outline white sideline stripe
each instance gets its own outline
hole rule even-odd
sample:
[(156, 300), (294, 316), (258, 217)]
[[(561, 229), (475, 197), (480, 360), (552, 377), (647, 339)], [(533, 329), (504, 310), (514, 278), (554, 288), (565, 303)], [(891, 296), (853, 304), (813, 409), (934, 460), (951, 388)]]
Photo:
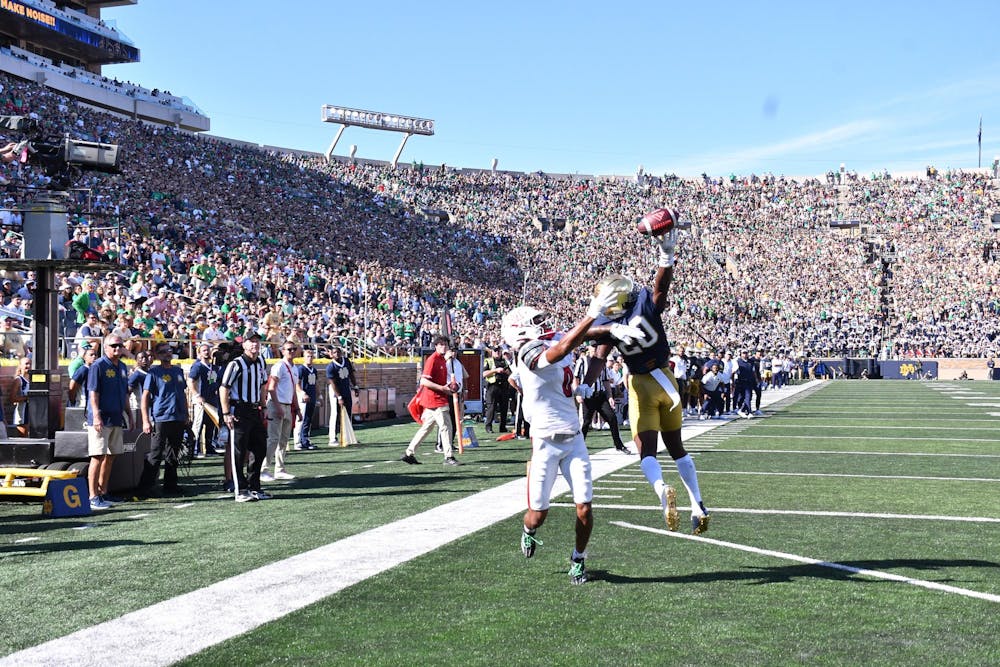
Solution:
[(621, 527), (695, 541), (739, 550), (751, 553), (844, 571), (853, 574), (902, 583), (937, 591), (951, 593), (996, 603), (1000, 603), (1000, 595), (990, 594), (905, 576), (880, 571), (854, 567), (834, 562), (825, 561), (782, 552), (765, 549), (698, 536), (669, 531), (621, 522), (614, 521), (610, 523)]
[(595, 498), (608, 499), (619, 499), (623, 497), (619, 495), (601, 495), (595, 494), (591, 497)]
[[(63, 665), (71, 655), (74, 667), (104, 667), (121, 663), (125, 655), (129, 664), (168, 665), (310, 605), (359, 582), (525, 510), (525, 482), (522, 478), (256, 569), (0, 658), (0, 667), (21, 667)], [(611, 456), (592, 458), (592, 475), (595, 480), (635, 463), (634, 457)], [(781, 396), (769, 396), (762, 402), (782, 400), (822, 382), (816, 381), (780, 390)], [(551, 491), (554, 498), (569, 492), (568, 485), (560, 475)], [(700, 426), (707, 431), (727, 422), (720, 421)]]
[(188, 502), (190, 503), (185, 503), (173, 506), (175, 510), (176, 509), (183, 509), (194, 506), (194, 502)]
[(18, 539), (13, 542), (15, 544), (19, 544), (31, 542), (40, 540), (42, 538), (35, 536), (29, 537)]
[(838, 450), (807, 450), (741, 449), (717, 449), (714, 453), (758, 453), (781, 454), (811, 454), (834, 455), (881, 456), (943, 457), (948, 458), (1000, 458), (1000, 454), (976, 454), (954, 453), (931, 453), (909, 452), (873, 452)]
[[(974, 523), (1000, 523), (1000, 518), (994, 517), (971, 517), (952, 515), (919, 515), (888, 513), (851, 512), (843, 511), (797, 510), (711, 507), (709, 511), (713, 514), (731, 513), (736, 514), (806, 516), (846, 518), (894, 519), (901, 520), (936, 521)], [(655, 511), (662, 514), (661, 506), (612, 504), (595, 505), (595, 509), (638, 511)], [(551, 503), (552, 507), (572, 508), (576, 506), (568, 503)], [(678, 511), (690, 511), (691, 507), (678, 505)]]

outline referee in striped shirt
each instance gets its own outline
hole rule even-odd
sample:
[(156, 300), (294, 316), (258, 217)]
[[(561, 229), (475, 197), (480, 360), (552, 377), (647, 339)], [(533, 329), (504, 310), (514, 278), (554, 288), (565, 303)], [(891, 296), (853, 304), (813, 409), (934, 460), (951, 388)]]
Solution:
[(270, 499), (270, 495), (263, 492), (260, 486), (260, 472), (267, 450), (267, 429), (262, 417), (266, 394), (264, 389), (268, 376), (266, 363), (260, 356), (261, 335), (252, 333), (243, 340), (243, 354), (228, 364), (223, 375), (219, 392), (221, 408), (225, 425), (230, 429), (232, 446), (232, 464), (236, 482), (235, 489), (237, 502), (242, 502)]

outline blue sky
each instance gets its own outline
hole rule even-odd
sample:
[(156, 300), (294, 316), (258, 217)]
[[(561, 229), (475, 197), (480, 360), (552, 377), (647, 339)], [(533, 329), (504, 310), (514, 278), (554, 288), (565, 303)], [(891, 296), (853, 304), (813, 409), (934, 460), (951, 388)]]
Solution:
[[(319, 122), (321, 105), (334, 104), (435, 119), (435, 137), (412, 136), (400, 160), (485, 168), (497, 157), (500, 169), (594, 174), (671, 173), (684, 176), (771, 173), (795, 176), (818, 175), (843, 164), (859, 173), (976, 167), (978, 120), (983, 116), (983, 166), (1000, 154), (1000, 1), (762, 2), (518, 2), (378, 2), (139, 0), (137, 5), (103, 11), (142, 51), (142, 63), (105, 67), (105, 74), (188, 97), (212, 119), (212, 133), (272, 145), (324, 152), (339, 127)], [(401, 135), (348, 127), (335, 152), (345, 156), (356, 143), (358, 157), (391, 160)]]

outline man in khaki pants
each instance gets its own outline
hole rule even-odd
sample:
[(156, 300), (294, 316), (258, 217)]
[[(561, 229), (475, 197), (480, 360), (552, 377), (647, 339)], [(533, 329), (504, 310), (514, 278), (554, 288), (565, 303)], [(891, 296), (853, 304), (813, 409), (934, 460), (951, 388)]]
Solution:
[(295, 392), (296, 386), (293, 360), (298, 347), (294, 342), (287, 341), (281, 345), (281, 359), (272, 365), (267, 386), (268, 397), (266, 410), (268, 421), (267, 455), (263, 467), (266, 471), (269, 465), (273, 465), (273, 473), (261, 472), (261, 481), (290, 480), (296, 477), (285, 470), (285, 455), (289, 438), (291, 434), (294, 416), (297, 411), (297, 404)]

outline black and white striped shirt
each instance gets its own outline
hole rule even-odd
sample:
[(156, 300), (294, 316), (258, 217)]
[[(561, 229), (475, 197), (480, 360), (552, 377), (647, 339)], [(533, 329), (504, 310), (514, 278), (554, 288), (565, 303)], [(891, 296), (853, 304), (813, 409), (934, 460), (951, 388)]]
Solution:
[(261, 356), (254, 361), (250, 360), (246, 355), (242, 355), (229, 363), (224, 372), (221, 384), (230, 390), (229, 401), (231, 405), (239, 402), (256, 403), (261, 402), (263, 385), (268, 381), (267, 364)]

